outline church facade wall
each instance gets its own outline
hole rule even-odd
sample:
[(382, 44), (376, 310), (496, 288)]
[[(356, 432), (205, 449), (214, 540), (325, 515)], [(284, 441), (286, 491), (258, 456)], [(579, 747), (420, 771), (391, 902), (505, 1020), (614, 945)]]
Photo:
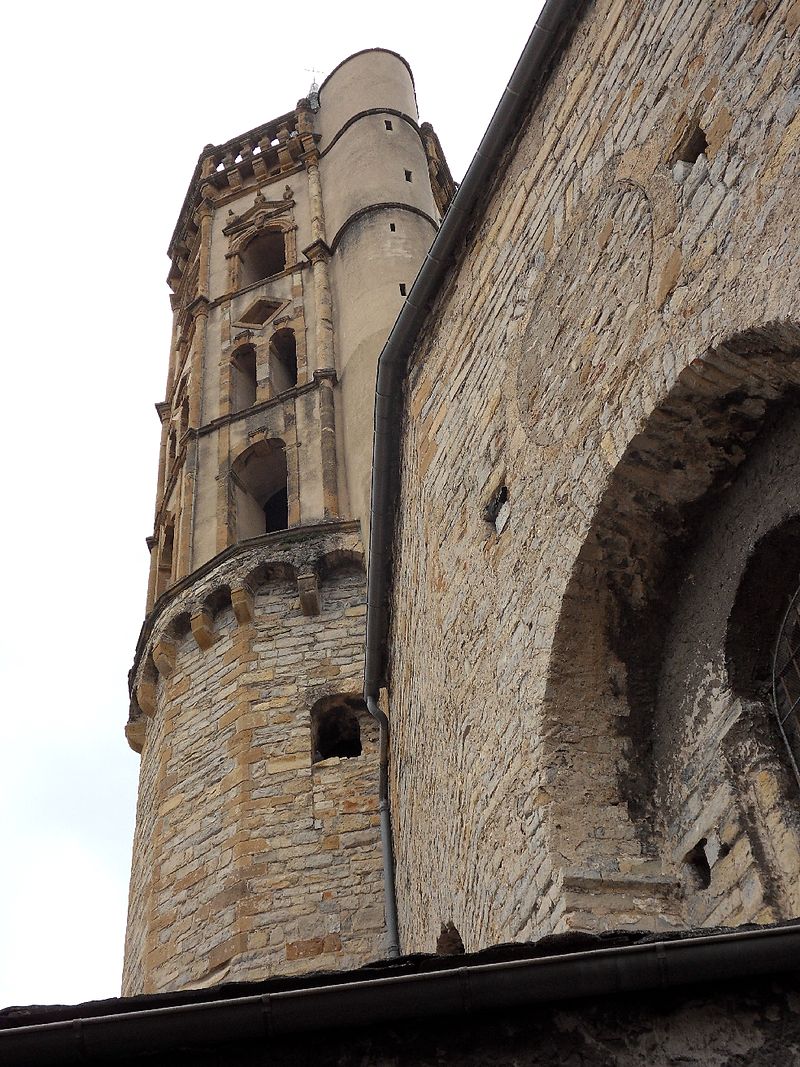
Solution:
[[(797, 868), (796, 784), (774, 729), (767, 699), (742, 698), (731, 685), (723, 638), (730, 614), (720, 600), (713, 647), (710, 614), (691, 626), (691, 562), (730, 521), (732, 492), (740, 493), (738, 536), (718, 545), (717, 586), (705, 566), (705, 602), (722, 582), (732, 605), (767, 518), (763, 497), (783, 500), (769, 514), (776, 525), (795, 514), (797, 501), (788, 490), (795, 446), (772, 426), (783, 410), (792, 411), (798, 383), (798, 212), (796, 195), (800, 95), (796, 87), (800, 9), (792, 3), (607, 3), (589, 5), (529, 115), (416, 344), (407, 379), (394, 574), (389, 684), (393, 810), (402, 949), (432, 950), (442, 924), (453, 921), (468, 949), (570, 928), (669, 927), (716, 922), (771, 921), (798, 912), (790, 876)], [(695, 625), (697, 648), (681, 663), (678, 647)], [(692, 699), (673, 680), (703, 676)]]

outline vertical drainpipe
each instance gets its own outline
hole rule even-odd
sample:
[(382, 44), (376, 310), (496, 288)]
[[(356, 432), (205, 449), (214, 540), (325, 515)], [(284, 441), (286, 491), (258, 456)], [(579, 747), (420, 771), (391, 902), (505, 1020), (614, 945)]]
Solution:
[(396, 958), (400, 956), (393, 851), (388, 779), (388, 718), (379, 706), (374, 696), (367, 692), (366, 697), (367, 708), (370, 714), (379, 723), (379, 808), (381, 845), (384, 879), (385, 914), (388, 940), (387, 953), (389, 958)]

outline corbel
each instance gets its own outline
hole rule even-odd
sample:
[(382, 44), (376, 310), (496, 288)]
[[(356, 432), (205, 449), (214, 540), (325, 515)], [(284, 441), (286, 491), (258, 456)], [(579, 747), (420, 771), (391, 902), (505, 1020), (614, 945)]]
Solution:
[(141, 754), (144, 745), (146, 732), (145, 727), (145, 721), (143, 716), (139, 715), (129, 719), (125, 727), (125, 735), (129, 745), (137, 754)]
[(162, 638), (155, 645), (152, 652), (152, 657), (156, 667), (163, 678), (168, 679), (174, 670), (176, 659), (176, 651), (174, 642), (166, 638)]
[(213, 621), (213, 616), (210, 610), (204, 606), (194, 611), (191, 616), (191, 629), (197, 645), (204, 651), (211, 647), (215, 640)]
[(231, 589), (231, 600), (233, 609), (237, 622), (241, 627), (252, 622), (254, 618), (254, 596), (252, 591), (247, 585), (242, 585)]
[(143, 714), (152, 718), (156, 712), (156, 685), (152, 682), (141, 681), (137, 686), (135, 692), (136, 701)]

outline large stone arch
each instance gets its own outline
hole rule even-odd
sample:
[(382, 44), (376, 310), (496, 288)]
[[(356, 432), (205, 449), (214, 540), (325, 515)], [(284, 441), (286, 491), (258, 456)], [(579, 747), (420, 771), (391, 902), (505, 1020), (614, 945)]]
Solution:
[[(679, 595), (698, 539), (760, 440), (797, 404), (800, 393), (800, 325), (776, 321), (735, 335), (692, 362), (651, 412), (609, 476), (568, 580), (554, 636), (543, 706), (542, 735), (552, 782), (550, 817), (552, 852), (562, 871), (568, 911), (570, 885), (628, 898), (623, 910), (629, 918), (638, 908), (659, 909), (666, 922), (686, 921), (686, 886), (679, 864), (682, 842), (666, 842), (670, 819), (663, 805), (677, 802), (657, 773), (666, 758), (654, 722), (668, 712), (658, 694), (665, 652)], [(681, 777), (681, 752), (672, 753), (670, 774)], [(689, 912), (690, 922), (705, 921), (714, 909)], [(727, 757), (723, 744), (718, 745), (720, 765)], [(641, 925), (654, 925), (641, 913)]]

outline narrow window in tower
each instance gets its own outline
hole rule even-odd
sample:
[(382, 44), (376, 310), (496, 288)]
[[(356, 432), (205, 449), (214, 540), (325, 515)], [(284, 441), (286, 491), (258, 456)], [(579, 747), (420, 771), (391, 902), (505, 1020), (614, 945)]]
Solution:
[(350, 758), (360, 756), (362, 752), (359, 715), (366, 709), (359, 697), (331, 696), (317, 702), (311, 710), (312, 762), (316, 763), (333, 757)]
[(391, 232), (396, 232), (396, 225), (394, 222), (390, 222), (389, 227)]
[(293, 330), (285, 327), (274, 334), (270, 343), (269, 355), (270, 377), (273, 395), (283, 392), (297, 385), (297, 370), (296, 339)]
[(405, 297), (406, 295), (406, 284), (404, 283), (400, 283), (399, 285), (400, 295)]
[(282, 272), (286, 266), (284, 234), (279, 231), (273, 230), (260, 233), (251, 240), (240, 253), (241, 265), (240, 286), (243, 287)]
[(172, 580), (174, 537), (174, 519), (170, 517), (163, 527), (159, 547), (158, 567), (156, 596), (160, 596), (171, 584)]
[(412, 182), (412, 171), (410, 170), (405, 170), (405, 178), (406, 182)]
[(287, 470), (284, 443), (276, 438), (257, 442), (249, 447), (233, 462), (231, 474), (234, 486), (236, 537), (239, 541), (287, 528), (288, 524), (288, 493)]
[(257, 395), (256, 358), (256, 351), (254, 345), (244, 345), (234, 352), (231, 363), (231, 390), (232, 412), (237, 413), (248, 409), (255, 404)]
[(170, 431), (168, 443), (168, 467), (170, 469), (176, 457), (176, 433), (174, 429)]
[(386, 119), (388, 120), (384, 120), (385, 124), (385, 128), (388, 132), (393, 130), (393, 125), (391, 121), (391, 120)]
[(180, 429), (179, 440), (182, 440), (188, 430), (189, 420), (189, 402), (187, 397), (184, 397), (181, 404), (180, 415)]

